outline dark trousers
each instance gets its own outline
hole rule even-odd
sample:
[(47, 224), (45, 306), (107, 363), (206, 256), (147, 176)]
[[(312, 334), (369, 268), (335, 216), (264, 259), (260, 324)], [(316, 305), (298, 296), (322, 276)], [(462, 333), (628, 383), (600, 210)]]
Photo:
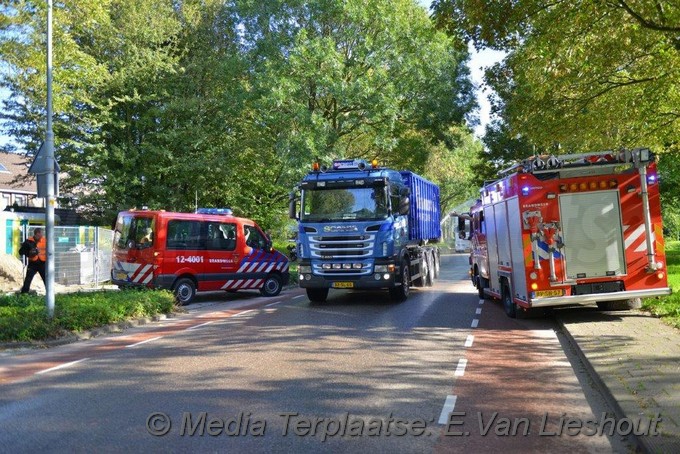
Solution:
[(45, 272), (45, 262), (38, 260), (36, 261), (29, 261), (27, 268), (26, 274), (22, 288), (20, 293), (28, 293), (33, 279), (36, 273), (39, 273), (42, 279), (44, 284), (46, 283)]

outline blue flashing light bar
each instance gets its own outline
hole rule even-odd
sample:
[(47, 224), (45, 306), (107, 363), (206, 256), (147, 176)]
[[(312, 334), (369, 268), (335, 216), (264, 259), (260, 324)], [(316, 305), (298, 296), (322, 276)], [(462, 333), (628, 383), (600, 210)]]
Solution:
[(222, 215), (229, 216), (233, 215), (233, 211), (231, 209), (227, 208), (198, 208), (196, 211), (197, 214), (201, 214)]

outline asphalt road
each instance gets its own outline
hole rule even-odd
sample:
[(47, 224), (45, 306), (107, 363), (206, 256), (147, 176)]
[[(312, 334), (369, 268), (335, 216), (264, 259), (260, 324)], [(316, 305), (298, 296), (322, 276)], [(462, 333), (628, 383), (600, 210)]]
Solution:
[[(443, 256), (441, 277), (432, 288), (415, 289), (407, 301), (395, 305), (385, 294), (334, 290), (325, 304), (311, 304), (299, 289), (290, 290), (271, 300), (251, 295), (212, 295), (189, 307), (189, 314), (119, 334), (37, 352), (21, 352), (0, 357), (0, 450), (6, 452), (140, 451), (311, 452), (476, 452), (500, 449), (506, 452), (618, 452), (626, 446), (605, 436), (554, 434), (563, 424), (560, 417), (581, 419), (599, 416), (603, 408), (577, 364), (561, 342), (553, 320), (507, 320), (498, 304), (479, 300), (467, 277), (467, 256)], [(466, 414), (450, 417), (451, 410)]]

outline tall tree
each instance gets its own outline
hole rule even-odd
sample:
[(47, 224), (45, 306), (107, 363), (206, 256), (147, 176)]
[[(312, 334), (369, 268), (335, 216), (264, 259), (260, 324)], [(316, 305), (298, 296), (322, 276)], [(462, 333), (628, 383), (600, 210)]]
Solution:
[[(456, 144), (450, 140), (449, 128), (461, 123), (475, 103), (468, 79), (464, 51), (457, 51), (452, 39), (435, 30), (424, 10), (412, 0), (314, 0), (310, 1), (200, 0), (65, 0), (55, 6), (55, 140), (60, 166), (68, 175), (61, 192), (75, 195), (72, 204), (104, 220), (120, 209), (135, 206), (181, 210), (192, 209), (196, 200), (203, 206), (231, 206), (237, 214), (253, 217), (268, 227), (275, 227), (285, 217), (287, 194), (312, 159), (342, 157), (380, 157), (383, 163), (425, 170), (429, 157)], [(36, 152), (44, 119), (44, 2), (37, 0), (14, 0), (0, 8), (0, 46), (3, 72), (0, 82), (13, 93), (1, 117), (5, 128), (28, 153)]]
[(521, 135), (536, 145), (548, 148), (558, 141), (564, 150), (602, 149), (648, 145), (659, 151), (678, 149), (680, 122), (680, 76), (680, 4), (671, 0), (645, 1), (637, 0), (559, 1), (531, 0), (487, 2), (471, 0), (438, 0), (435, 5), (439, 22), (474, 41), (478, 45), (509, 51), (504, 63), (496, 66), (490, 78), (502, 99), (503, 115), (512, 134)]

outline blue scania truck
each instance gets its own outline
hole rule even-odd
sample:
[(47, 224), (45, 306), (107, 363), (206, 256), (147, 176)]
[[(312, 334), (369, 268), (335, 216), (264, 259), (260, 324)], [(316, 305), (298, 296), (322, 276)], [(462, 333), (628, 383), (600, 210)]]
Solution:
[(388, 291), (392, 300), (401, 301), (408, 297), (411, 286), (430, 286), (439, 275), (440, 253), (436, 244), (441, 236), (439, 187), (433, 183), (409, 171), (397, 171), (380, 167), (375, 159), (370, 164), (362, 160), (337, 160), (329, 167), (314, 164), (313, 168), (297, 186), (290, 198), (290, 217), (298, 220), (299, 283), (312, 303), (326, 301), (330, 289), (383, 289)]

